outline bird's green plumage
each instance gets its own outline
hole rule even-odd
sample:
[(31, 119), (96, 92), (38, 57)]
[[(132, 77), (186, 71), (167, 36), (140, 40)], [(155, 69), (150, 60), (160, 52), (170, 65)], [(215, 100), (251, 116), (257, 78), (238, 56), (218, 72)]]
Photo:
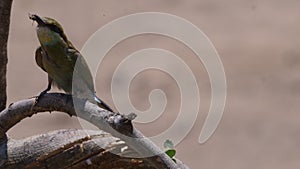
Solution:
[(31, 15), (29, 19), (35, 20), (38, 24), (37, 29), (37, 33), (39, 41), (41, 45), (36, 51), (36, 57), (35, 55), (36, 62), (41, 69), (48, 73), (49, 79), (52, 82), (60, 89), (63, 89), (66, 93), (75, 94), (80, 97), (83, 97), (93, 101), (100, 102), (98, 100), (104, 104), (101, 107), (111, 110), (108, 106), (95, 96), (93, 79), (91, 73), (87, 64), (85, 60), (78, 50), (77, 50), (67, 38), (64, 32), (62, 26), (58, 22), (51, 18), (45, 17), (40, 17), (36, 15)]

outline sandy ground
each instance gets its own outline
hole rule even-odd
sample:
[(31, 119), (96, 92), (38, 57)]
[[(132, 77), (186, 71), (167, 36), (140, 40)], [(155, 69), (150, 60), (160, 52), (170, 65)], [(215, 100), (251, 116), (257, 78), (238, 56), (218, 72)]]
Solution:
[[(210, 39), (216, 48), (224, 65), (228, 88), (227, 100), (224, 115), (219, 127), (211, 139), (202, 145), (197, 142), (204, 120), (208, 111), (210, 100), (210, 86), (208, 76), (203, 65), (189, 49), (177, 41), (166, 37), (151, 35), (143, 35), (131, 38), (121, 42), (109, 52), (99, 70), (96, 79), (96, 90), (103, 100), (113, 105), (110, 89), (111, 76), (119, 62), (134, 51), (145, 48), (161, 48), (169, 50), (181, 57), (189, 65), (196, 77), (201, 95), (201, 104), (197, 121), (189, 134), (177, 147), (178, 152), (177, 156), (193, 169), (201, 168), (218, 169), (222, 168), (235, 169), (280, 169), (284, 168), (295, 169), (300, 168), (300, 117), (299, 113), (300, 89), (300, 40), (298, 36), (300, 32), (300, 1), (291, 0), (283, 1), (276, 0), (224, 1), (218, 0), (206, 1), (188, 0), (184, 1), (176, 0), (156, 0), (122, 1), (112, 0), (108, 1), (52, 0), (20, 0), (13, 3), (11, 29), (9, 41), (8, 88), (8, 103), (36, 95), (46, 87), (46, 74), (37, 67), (34, 60), (34, 52), (38, 45), (34, 27), (28, 17), (29, 12), (55, 18), (61, 22), (69, 38), (77, 48), (81, 49), (86, 40), (100, 27), (121, 16), (139, 12), (153, 11), (170, 13), (185, 18), (201, 29)], [(134, 80), (130, 89), (130, 96), (134, 105), (141, 110), (146, 110), (149, 106), (148, 96), (150, 91), (156, 88), (164, 90), (168, 99), (166, 111), (158, 120), (147, 124), (136, 124), (147, 136), (156, 135), (168, 128), (176, 118), (180, 101), (180, 93), (174, 79), (162, 72), (150, 70), (139, 74)], [(19, 138), (62, 128), (80, 128), (78, 120), (59, 113), (39, 115), (26, 119), (9, 131), (10, 137)]]

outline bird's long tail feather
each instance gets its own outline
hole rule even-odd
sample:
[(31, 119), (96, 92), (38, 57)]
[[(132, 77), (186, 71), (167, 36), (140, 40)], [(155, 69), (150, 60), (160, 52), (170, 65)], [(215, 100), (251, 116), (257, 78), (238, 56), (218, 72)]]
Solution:
[(113, 112), (113, 111), (108, 105), (95, 95), (94, 98), (97, 103), (98, 106), (111, 112)]

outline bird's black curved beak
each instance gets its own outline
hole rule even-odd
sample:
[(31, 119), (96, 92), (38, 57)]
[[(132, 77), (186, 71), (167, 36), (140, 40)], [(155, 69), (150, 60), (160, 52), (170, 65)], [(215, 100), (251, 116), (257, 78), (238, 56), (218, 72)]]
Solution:
[(30, 19), (37, 22), (39, 26), (45, 25), (45, 22), (40, 18), (42, 17), (37, 16), (39, 15), (33, 14), (29, 14), (29, 19)]

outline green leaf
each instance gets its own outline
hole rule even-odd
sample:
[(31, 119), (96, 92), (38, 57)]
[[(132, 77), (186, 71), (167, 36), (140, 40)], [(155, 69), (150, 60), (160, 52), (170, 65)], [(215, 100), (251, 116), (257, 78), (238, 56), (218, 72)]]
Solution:
[(173, 158), (175, 156), (176, 152), (176, 150), (174, 149), (170, 149), (164, 152), (171, 158)]

